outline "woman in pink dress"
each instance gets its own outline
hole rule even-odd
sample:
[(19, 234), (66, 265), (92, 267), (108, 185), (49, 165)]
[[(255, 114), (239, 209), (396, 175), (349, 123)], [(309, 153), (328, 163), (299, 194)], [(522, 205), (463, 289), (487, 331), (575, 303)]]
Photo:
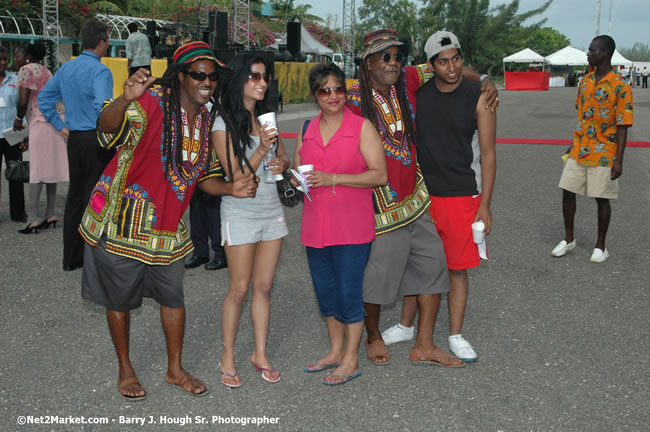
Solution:
[[(52, 76), (51, 72), (40, 63), (45, 56), (46, 50), (44, 45), (38, 43), (21, 45), (16, 48), (14, 54), (15, 62), (20, 69), (18, 74), (19, 100), (17, 110), (17, 117), (14, 123), (14, 129), (19, 130), (23, 128), (23, 117), (27, 118), (29, 126), (30, 176), (30, 185), (28, 215), (28, 225), (18, 232), (25, 234), (33, 232), (38, 233), (38, 229), (45, 229), (52, 225), (56, 228), (57, 218), (54, 214), (57, 182), (69, 181), (67, 150), (67, 145), (63, 136), (48, 123), (38, 108), (37, 98), (38, 94)], [(43, 218), (38, 218), (38, 208), (43, 184), (46, 184), (47, 208)], [(62, 102), (57, 107), (62, 120), (64, 116)]]

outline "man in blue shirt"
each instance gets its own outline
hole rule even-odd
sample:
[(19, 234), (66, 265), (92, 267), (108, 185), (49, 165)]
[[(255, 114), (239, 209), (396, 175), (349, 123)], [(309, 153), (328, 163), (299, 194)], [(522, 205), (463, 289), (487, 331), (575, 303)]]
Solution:
[[(63, 271), (75, 270), (83, 265), (84, 241), (77, 230), (91, 192), (112, 154), (98, 146), (96, 134), (96, 123), (104, 101), (111, 98), (113, 94), (113, 79), (110, 70), (100, 62), (100, 58), (105, 55), (109, 46), (109, 31), (106, 25), (99, 22), (92, 21), (85, 24), (81, 31), (83, 52), (75, 59), (64, 64), (43, 89), (38, 96), (39, 107), (44, 116), (68, 141), (68, 156), (70, 180), (64, 215), (64, 232)], [(65, 107), (65, 122), (57, 115), (56, 104), (62, 99)]]
[[(7, 53), (4, 47), (0, 46), (0, 164), (3, 157), (8, 168), (10, 160), (19, 160), (23, 149), (22, 145), (17, 144), (12, 146), (5, 140), (2, 131), (12, 127), (16, 114), (16, 110), (18, 98), (17, 76), (11, 72), (7, 71), (8, 59)], [(9, 182), (9, 190), (10, 214), (11, 220), (19, 222), (27, 222), (27, 216), (25, 212), (24, 199), (24, 187), (22, 182)]]

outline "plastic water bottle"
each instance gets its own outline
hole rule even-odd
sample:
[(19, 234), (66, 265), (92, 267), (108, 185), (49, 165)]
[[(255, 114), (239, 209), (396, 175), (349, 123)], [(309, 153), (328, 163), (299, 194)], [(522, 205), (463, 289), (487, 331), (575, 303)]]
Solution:
[(263, 181), (265, 183), (276, 183), (275, 175), (270, 170), (275, 166), (271, 165), (271, 160), (275, 158), (275, 147), (273, 144), (270, 149), (266, 154), (263, 159), (263, 170), (264, 168)]

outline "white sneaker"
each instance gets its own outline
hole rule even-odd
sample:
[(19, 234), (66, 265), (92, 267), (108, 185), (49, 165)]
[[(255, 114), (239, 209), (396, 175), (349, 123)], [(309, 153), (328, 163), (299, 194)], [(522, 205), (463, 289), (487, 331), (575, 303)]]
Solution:
[(555, 257), (561, 257), (565, 255), (568, 251), (573, 250), (576, 246), (576, 241), (575, 239), (570, 243), (568, 243), (564, 240), (558, 243), (558, 245), (552, 250), (551, 255)]
[(410, 327), (405, 327), (398, 323), (384, 331), (382, 335), (385, 345), (389, 345), (401, 342), (412, 340), (414, 337), (415, 331), (414, 326)]
[(449, 348), (452, 353), (462, 360), (467, 363), (473, 362), (477, 360), (477, 355), (473, 348), (471, 344), (463, 338), (462, 334), (456, 334), (458, 335), (449, 336), (448, 340), (449, 342)]
[(604, 262), (608, 259), (609, 255), (609, 254), (606, 247), (604, 251), (598, 248), (595, 248), (591, 256), (590, 261), (594, 263), (600, 263)]

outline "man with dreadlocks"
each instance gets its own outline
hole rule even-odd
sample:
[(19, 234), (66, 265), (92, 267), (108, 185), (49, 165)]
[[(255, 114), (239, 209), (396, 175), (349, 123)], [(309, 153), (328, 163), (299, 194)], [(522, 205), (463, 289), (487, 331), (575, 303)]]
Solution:
[[(388, 172), (388, 185), (374, 188), (375, 222), (377, 238), (373, 244), (364, 280), (363, 295), (366, 314), (365, 323), (368, 336), (366, 343), (368, 359), (377, 365), (387, 365), (390, 360), (386, 344), (412, 339), (414, 334), (413, 323), (399, 324), (382, 335), (379, 331), (380, 305), (391, 303), (404, 296), (404, 308), (419, 309), (418, 330), (415, 344), (408, 358), (415, 364), (434, 364), (447, 367), (463, 367), (465, 362), (433, 345), (433, 331), (442, 293), (449, 292), (449, 281), (443, 245), (432, 220), (427, 216), (430, 200), (421, 172), (415, 160), (415, 92), (433, 73), (424, 66), (402, 68), (404, 54), (398, 50), (402, 45), (393, 29), (380, 29), (363, 37), (363, 50), (360, 56), (359, 81), (348, 92), (348, 104), (353, 111), (371, 120), (377, 128), (383, 140)], [(488, 105), (494, 109), (498, 100), (495, 86), (486, 81)], [(463, 73), (473, 80), (485, 79), (469, 69), (464, 69)]]
[(219, 103), (215, 103), (210, 113), (205, 106), (217, 88), (217, 81), (228, 69), (215, 58), (209, 46), (202, 42), (192, 42), (179, 47), (173, 57), (173, 63), (164, 74), (160, 88), (147, 89), (155, 80), (146, 69), (140, 69), (125, 81), (123, 95), (105, 105), (98, 121), (98, 140), (103, 147), (120, 149), (102, 174), (92, 193), (79, 230), (86, 241), (82, 287), (82, 297), (106, 307), (108, 324), (119, 361), (118, 392), (129, 401), (143, 399), (146, 395), (131, 364), (129, 354), (129, 333), (130, 311), (142, 305), (142, 296), (153, 297), (160, 305), (160, 315), (167, 343), (168, 367), (165, 381), (195, 396), (204, 396), (207, 392), (206, 385), (183, 370), (181, 363), (185, 313), (183, 287), (184, 265), (183, 258), (193, 251), (192, 244), (182, 217), (197, 185), (205, 192), (215, 195), (254, 196), (256, 183), (252, 175), (237, 182), (225, 184), (220, 178), (221, 168), (210, 143), (210, 132), (215, 113), (223, 114)]

